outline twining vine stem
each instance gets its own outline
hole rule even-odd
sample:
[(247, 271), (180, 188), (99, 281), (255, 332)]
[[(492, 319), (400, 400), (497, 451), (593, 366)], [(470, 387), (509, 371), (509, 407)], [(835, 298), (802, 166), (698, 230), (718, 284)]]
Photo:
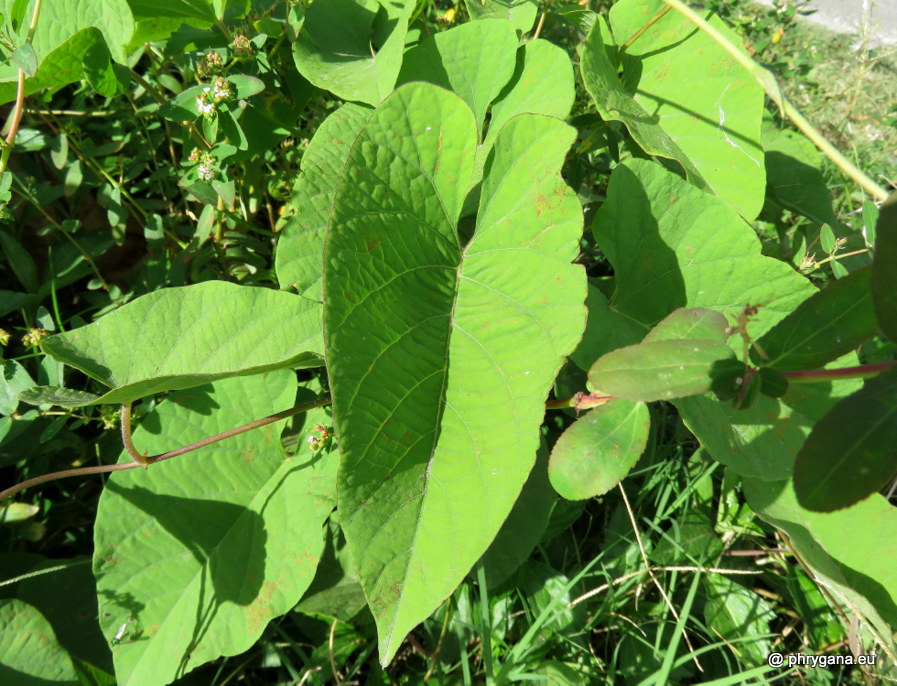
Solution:
[(33, 486), (64, 478), (125, 470), (148, 466), (249, 431), (331, 403), (330, 397), (323, 397), (311, 402), (300, 405), (195, 442), (174, 450), (157, 455), (144, 457), (139, 455), (134, 447), (130, 437), (130, 430), (125, 440), (125, 422), (130, 423), (130, 404), (126, 413), (123, 406), (122, 416), (123, 441), (130, 446), (129, 455), (135, 458), (133, 462), (70, 469), (39, 476), (22, 482), (0, 492), (0, 500)]
[[(0, 155), (0, 174), (5, 172), (15, 141), (24, 110), (25, 87), (26, 75), (25, 71), (21, 66), (18, 71), (16, 98), (10, 128), (5, 140), (5, 144)], [(36, 0), (34, 6), (27, 36), (23, 45), (31, 45), (36, 28), (42, 0)]]
[[(148, 466), (217, 442), (331, 403), (331, 397), (323, 397), (314, 401), (300, 405), (198, 441), (168, 452), (152, 456), (141, 454), (134, 445), (131, 436), (131, 403), (122, 405), (121, 419), (122, 439), (125, 451), (132, 457), (133, 462), (62, 470), (29, 479), (0, 492), (0, 500), (37, 485), (64, 478), (112, 472)], [(793, 382), (817, 382), (831, 379), (864, 378), (876, 375), (896, 365), (897, 361), (884, 362), (836, 369), (786, 371), (781, 374)], [(595, 408), (609, 402), (613, 397), (582, 392), (578, 392), (569, 398), (546, 401), (546, 409), (573, 408), (579, 412)]]

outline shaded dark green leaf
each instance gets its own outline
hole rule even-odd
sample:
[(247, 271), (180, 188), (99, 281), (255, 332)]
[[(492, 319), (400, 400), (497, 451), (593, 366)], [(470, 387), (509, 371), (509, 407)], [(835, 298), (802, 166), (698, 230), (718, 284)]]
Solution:
[(783, 370), (799, 370), (819, 368), (856, 348), (875, 334), (877, 326), (870, 289), (872, 268), (865, 267), (831, 283), (802, 303), (790, 314), (776, 325), (755, 344), (751, 351), (751, 359), (756, 364)]
[(799, 452), (794, 466), (794, 488), (800, 504), (810, 510), (828, 512), (849, 506), (874, 493), (884, 486), (897, 470), (897, 460), (894, 449), (897, 444), (897, 368), (866, 381), (862, 389), (836, 403), (832, 409), (818, 421)]

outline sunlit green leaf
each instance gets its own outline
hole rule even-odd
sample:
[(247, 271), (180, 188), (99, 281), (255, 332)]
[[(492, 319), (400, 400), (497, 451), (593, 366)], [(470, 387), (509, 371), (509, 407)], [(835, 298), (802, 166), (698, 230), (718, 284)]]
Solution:
[[(94, 569), (100, 605), (100, 625), (110, 639), (126, 623), (128, 637), (112, 649), (118, 682), (137, 686), (166, 684), (211, 659), (245, 651), (256, 641), (269, 621), (294, 606), (310, 583), (323, 550), (322, 524), (334, 505), (336, 454), (313, 453), (305, 440), (315, 422), (328, 422), (321, 408), (307, 415), (296, 456), (285, 458), (279, 439), (283, 423), (266, 426), (144, 469), (114, 472), (100, 500), (95, 531)], [(292, 372), (281, 370), (262, 375), (227, 380), (176, 394), (145, 418), (133, 437), (138, 450), (155, 453), (204, 438), (286, 408), (294, 402), (296, 385)]]
[(498, 18), (507, 20), (516, 30), (525, 33), (529, 32), (533, 27), (539, 8), (536, 0), (465, 0), (465, 5), (472, 19), (483, 19)]
[(447, 31), (437, 33), (406, 53), (399, 78), (399, 84), (415, 81), (424, 81), (445, 87), (461, 97), (472, 109), (476, 118), (478, 129), (482, 130), (490, 104), (497, 98), (514, 73), (516, 61), (517, 39), (515, 32), (507, 21), (499, 19), (491, 19), (483, 21), (469, 22), (455, 27)]
[(416, 2), (412, 0), (389, 1), (367, 0), (329, 0), (314, 3), (306, 10), (303, 28), (293, 46), (293, 55), (298, 71), (314, 85), (344, 99), (376, 105), (393, 89), (401, 66), (408, 20)]
[[(456, 233), (462, 204), (473, 182), (478, 129), (470, 107), (459, 97), (426, 83), (401, 86), (370, 118), (353, 146), (335, 202), (325, 254), (325, 329), (336, 426), (341, 448), (340, 493), (341, 522), (379, 630), (381, 660), (388, 663), (407, 633), (446, 598), (488, 547), (513, 505), (534, 463), (546, 395), (566, 355), (574, 348), (584, 325), (585, 274), (574, 264), (581, 230), (581, 212), (575, 196), (558, 173), (575, 131), (550, 116), (522, 115), (511, 120), (498, 136), (486, 167), (475, 233), (465, 247)], [(446, 540), (453, 541), (452, 556), (444, 555)]]
[(0, 683), (27, 686), (50, 686), (54, 684), (73, 686), (79, 682), (70, 656), (58, 643), (51, 626), (37, 609), (17, 599), (0, 600)]
[(749, 325), (749, 334), (757, 338), (817, 290), (808, 280), (781, 261), (761, 255), (761, 244), (751, 226), (718, 199), (697, 189), (655, 163), (632, 159), (618, 166), (611, 175), (606, 201), (597, 214), (593, 228), (597, 242), (614, 267), (616, 289), (609, 303), (613, 309), (646, 326), (652, 326), (678, 307), (697, 307), (714, 309), (734, 320), (748, 304), (760, 307)]
[(321, 352), (320, 305), (301, 297), (269, 289), (248, 287), (222, 282), (211, 281), (186, 287), (164, 289), (138, 298), (89, 325), (50, 337), (42, 343), (43, 351), (55, 359), (80, 370), (113, 389), (90, 404), (129, 402), (154, 393), (193, 387), (221, 378), (251, 374), (273, 369), (319, 366)]
[(644, 338), (645, 342), (660, 340), (677, 339), (705, 339), (725, 343), (728, 338), (727, 329), (728, 323), (725, 317), (717, 311), (704, 308), (679, 308), (671, 313), (655, 326)]
[(549, 475), (553, 486), (561, 496), (573, 500), (589, 498), (606, 493), (624, 478), (635, 464), (646, 446), (650, 425), (650, 416), (645, 403), (613, 400), (588, 412), (567, 428), (554, 445), (550, 458)]
[(647, 402), (701, 394), (710, 390), (712, 380), (710, 372), (714, 362), (735, 356), (726, 343), (705, 339), (661, 339), (617, 349), (598, 359), (589, 371), (589, 383), (600, 393), (627, 400)]
[(290, 202), (293, 214), (286, 221), (276, 252), (276, 269), (281, 288), (295, 288), (306, 297), (320, 301), (324, 239), (333, 201), (349, 151), (371, 110), (363, 106), (348, 102), (330, 116), (317, 129), (302, 158), (302, 172), (296, 182)]

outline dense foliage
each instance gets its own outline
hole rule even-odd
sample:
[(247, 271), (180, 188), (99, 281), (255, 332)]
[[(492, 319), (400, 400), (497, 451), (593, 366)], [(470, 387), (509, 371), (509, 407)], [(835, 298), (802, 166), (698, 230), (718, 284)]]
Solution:
[[(77, 3), (5, 0), (2, 10), (0, 97), (10, 108), (0, 157), (2, 374), (0, 396), (0, 682), (13, 684), (438, 683), (739, 683), (797, 677), (830, 684), (825, 668), (768, 661), (770, 653), (876, 657), (875, 663), (839, 669), (845, 681), (895, 676), (897, 513), (885, 493), (896, 469), (897, 200), (840, 154), (803, 118), (720, 16), (670, 0), (566, 4), (533, 0), (83, 0)], [(815, 144), (856, 191), (833, 201)], [(770, 10), (763, 25), (778, 32), (794, 15)], [(733, 21), (727, 2), (711, 7)]]

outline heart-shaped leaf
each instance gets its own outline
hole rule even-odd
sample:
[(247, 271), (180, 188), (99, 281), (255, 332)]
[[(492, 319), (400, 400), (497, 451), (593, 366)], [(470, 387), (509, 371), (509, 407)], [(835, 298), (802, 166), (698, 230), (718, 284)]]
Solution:
[[(399, 88), (371, 115), (352, 148), (334, 204), (325, 253), (325, 335), (337, 433), (340, 440), (340, 517), (356, 568), (378, 626), (382, 662), (389, 661), (408, 632), (431, 613), (454, 589), (490, 544), (511, 509), (535, 460), (545, 397), (567, 354), (575, 347), (584, 326), (586, 282), (582, 268), (571, 263), (577, 254), (582, 216), (575, 194), (558, 174), (575, 132), (557, 119), (536, 115), (515, 116), (499, 133), (486, 166), (474, 235), (465, 246), (457, 234), (462, 204), (475, 180), (476, 120), (461, 98), (431, 84), (413, 83)], [(447, 540), (452, 540), (452, 555), (444, 555)]]
[(212, 281), (185, 287), (164, 289), (141, 297), (114, 311), (92, 324), (47, 338), (42, 344), (43, 351), (55, 359), (78, 369), (113, 389), (97, 399), (79, 404), (126, 403), (154, 393), (193, 387), (221, 378), (253, 374), (274, 369), (312, 367), (321, 364), (320, 304), (303, 298), (274, 290)]

